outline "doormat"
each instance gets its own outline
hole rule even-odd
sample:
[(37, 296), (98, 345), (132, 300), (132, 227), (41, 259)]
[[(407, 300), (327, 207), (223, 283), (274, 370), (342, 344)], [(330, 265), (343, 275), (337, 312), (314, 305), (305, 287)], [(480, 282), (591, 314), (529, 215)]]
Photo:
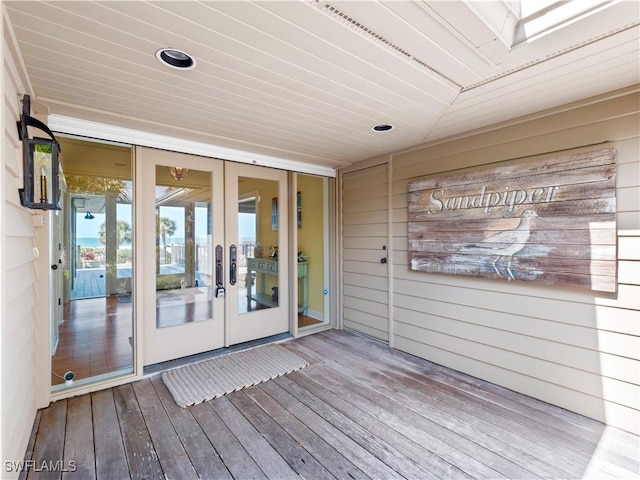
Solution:
[(183, 408), (210, 400), (247, 387), (253, 386), (271, 379), (287, 374), (305, 367), (308, 363), (282, 346), (276, 345), (267, 345), (239, 352), (233, 353), (163, 372), (162, 380), (172, 395), (177, 404)]

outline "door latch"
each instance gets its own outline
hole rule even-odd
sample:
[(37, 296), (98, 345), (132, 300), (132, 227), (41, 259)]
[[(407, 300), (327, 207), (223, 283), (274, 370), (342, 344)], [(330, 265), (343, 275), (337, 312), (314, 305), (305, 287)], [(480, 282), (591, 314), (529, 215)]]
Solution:
[(237, 248), (235, 244), (230, 245), (230, 270), (229, 281), (230, 285), (235, 285), (237, 281)]
[(215, 298), (221, 298), (225, 296), (225, 290), (223, 284), (223, 265), (222, 267), (223, 248), (221, 245), (217, 245), (215, 251), (215, 273), (216, 281)]

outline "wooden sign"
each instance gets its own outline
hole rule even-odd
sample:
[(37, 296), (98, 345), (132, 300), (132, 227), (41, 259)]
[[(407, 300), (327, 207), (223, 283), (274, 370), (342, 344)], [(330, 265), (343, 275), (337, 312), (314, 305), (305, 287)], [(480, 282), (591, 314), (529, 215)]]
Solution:
[(615, 292), (617, 287), (617, 253), (615, 148), (537, 161), (500, 166), (489, 170), (468, 170), (424, 178), (409, 183), (408, 216), (408, 251), (410, 268), (417, 271), (486, 277), (507, 280), (522, 280), (560, 286), (578, 286), (600, 291)]

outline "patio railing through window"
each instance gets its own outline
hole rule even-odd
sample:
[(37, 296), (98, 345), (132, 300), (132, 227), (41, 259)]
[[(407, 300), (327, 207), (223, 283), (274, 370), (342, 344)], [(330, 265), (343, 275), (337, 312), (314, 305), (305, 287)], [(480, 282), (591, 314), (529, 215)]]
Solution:
[[(168, 242), (166, 246), (166, 254), (160, 257), (161, 270), (160, 268), (161, 275), (165, 272), (176, 273), (185, 273), (185, 267), (187, 259), (187, 249), (185, 243), (172, 243)], [(211, 273), (213, 270), (213, 258), (208, 254), (214, 250), (210, 244), (210, 238), (207, 243), (197, 243), (195, 246), (195, 259), (196, 271), (205, 283), (206, 287), (212, 285)], [(238, 260), (239, 274), (246, 273), (247, 259), (254, 256), (256, 242), (241, 242), (238, 246), (239, 255)], [(168, 268), (162, 268), (163, 266)]]

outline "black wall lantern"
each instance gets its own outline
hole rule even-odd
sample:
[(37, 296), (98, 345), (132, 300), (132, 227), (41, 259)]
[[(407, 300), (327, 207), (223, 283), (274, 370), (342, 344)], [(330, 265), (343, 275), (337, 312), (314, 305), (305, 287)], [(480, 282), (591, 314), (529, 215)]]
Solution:
[[(59, 161), (58, 157), (60, 146), (51, 130), (42, 122), (30, 116), (30, 95), (24, 95), (22, 100), (23, 106), (22, 114), (17, 125), (20, 139), (23, 143), (24, 188), (19, 190), (21, 204), (26, 207), (34, 209), (51, 210), (59, 210), (60, 195), (59, 190)], [(28, 127), (34, 127), (48, 134), (51, 139), (36, 137), (28, 138)]]

